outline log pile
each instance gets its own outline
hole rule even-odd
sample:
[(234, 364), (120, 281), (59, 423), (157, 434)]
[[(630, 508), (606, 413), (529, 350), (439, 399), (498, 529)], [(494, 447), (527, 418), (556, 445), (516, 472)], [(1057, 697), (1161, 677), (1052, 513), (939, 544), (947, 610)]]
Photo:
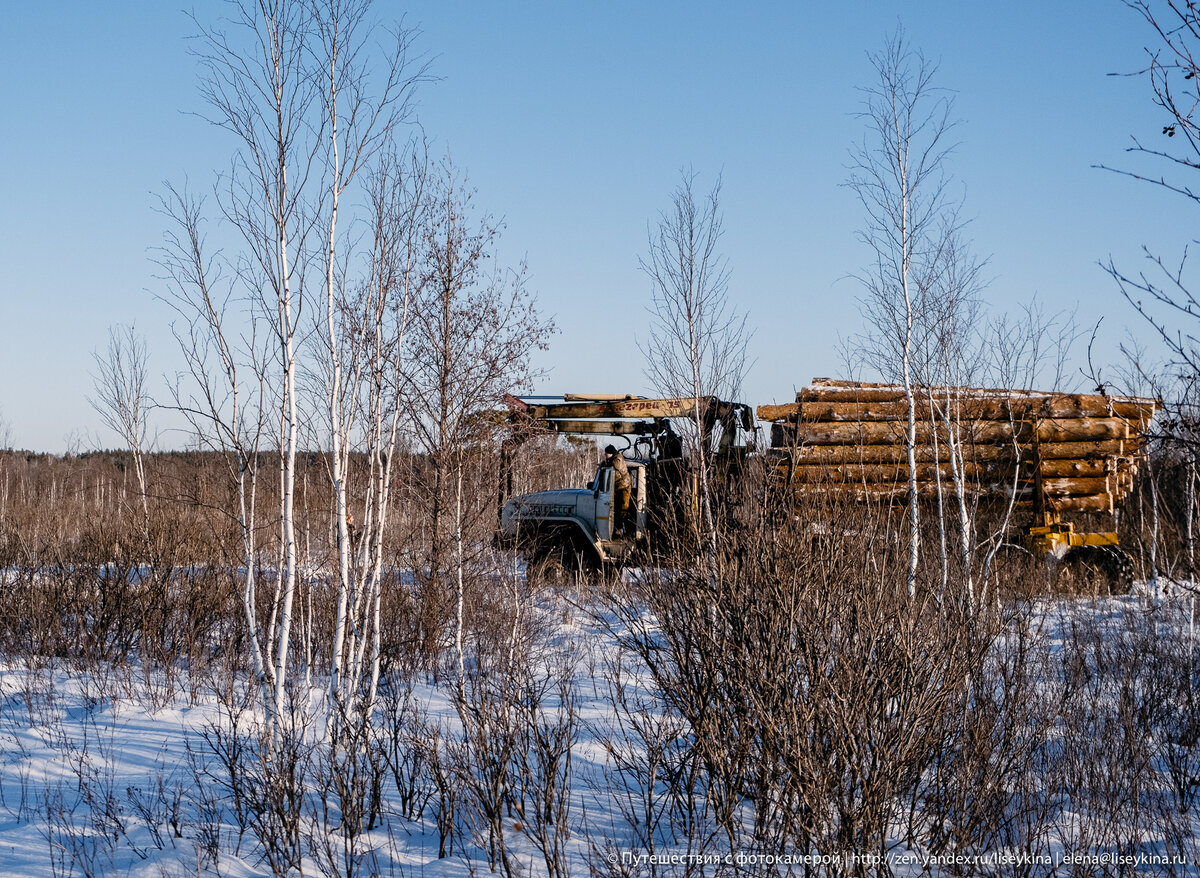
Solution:
[[(956, 471), (967, 493), (1016, 498), (1019, 503), (1033, 504), (1041, 497), (1047, 512), (1111, 512), (1132, 488), (1146, 432), (1157, 408), (1155, 399), (962, 387), (915, 387), (917, 491), (923, 497), (955, 490)], [(771, 442), (781, 474), (789, 478), (799, 492), (848, 494), (860, 499), (903, 500), (908, 496), (907, 438), (908, 406), (903, 386), (816, 379), (789, 404), (759, 406), (758, 418), (771, 422)]]

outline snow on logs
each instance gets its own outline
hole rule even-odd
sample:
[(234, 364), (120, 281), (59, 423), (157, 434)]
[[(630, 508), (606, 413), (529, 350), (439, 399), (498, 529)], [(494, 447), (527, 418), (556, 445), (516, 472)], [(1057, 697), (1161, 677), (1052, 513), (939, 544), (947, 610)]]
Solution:
[[(1059, 511), (1110, 512), (1132, 487), (1144, 434), (1157, 408), (1155, 399), (960, 387), (915, 388), (917, 483), (922, 497), (953, 490), (957, 471), (969, 492), (1015, 497), (1030, 503), (1039, 485), (1050, 507)], [(908, 495), (907, 435), (908, 405), (903, 386), (817, 379), (800, 391), (792, 404), (759, 406), (758, 418), (772, 422), (771, 445), (779, 456), (781, 470), (801, 492), (843, 494), (861, 499), (904, 500)]]

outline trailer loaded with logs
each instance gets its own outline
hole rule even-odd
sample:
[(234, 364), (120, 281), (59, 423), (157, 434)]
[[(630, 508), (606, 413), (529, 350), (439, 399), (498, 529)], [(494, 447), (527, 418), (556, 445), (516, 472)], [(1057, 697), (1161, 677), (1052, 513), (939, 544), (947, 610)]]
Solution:
[[(817, 498), (896, 505), (908, 503), (915, 487), (916, 498), (963, 497), (973, 509), (990, 508), (1011, 524), (1008, 548), (1030, 559), (1048, 559), (1057, 570), (1103, 580), (1112, 588), (1128, 587), (1133, 565), (1119, 545), (1116, 529), (1076, 528), (1077, 519), (1114, 515), (1131, 489), (1157, 402), (1147, 398), (961, 387), (916, 387), (816, 379), (787, 405), (760, 405), (756, 414), (770, 431), (769, 448), (753, 455), (796, 496), (798, 510)], [(521, 549), (532, 569), (564, 571), (644, 563), (668, 504), (672, 513), (697, 509), (695, 474), (684, 457), (671, 422), (692, 424), (720, 476), (712, 483), (729, 492), (746, 468), (756, 430), (749, 406), (712, 397), (653, 399), (624, 395), (566, 396), (553, 400), (507, 397), (508, 411), (491, 414), (505, 423), (510, 435), (502, 450), (498, 541)], [(617, 441), (632, 483), (631, 509), (622, 528), (615, 519), (613, 470), (602, 462), (588, 486), (512, 496), (511, 457), (524, 439), (540, 433), (583, 435)]]
[(960, 387), (913, 387), (910, 394), (903, 386), (816, 379), (789, 404), (759, 406), (757, 416), (770, 424), (773, 475), (788, 482), (800, 497), (838, 496), (866, 502), (907, 503), (915, 487), (918, 498), (963, 495), (973, 504), (989, 505), (1015, 524), (1021, 549), (1067, 575), (1099, 575), (1114, 589), (1128, 588), (1133, 567), (1114, 530), (1077, 530), (1072, 518), (1085, 513), (1114, 515), (1131, 489), (1143, 451), (1144, 438), (1158, 404), (1149, 398)]

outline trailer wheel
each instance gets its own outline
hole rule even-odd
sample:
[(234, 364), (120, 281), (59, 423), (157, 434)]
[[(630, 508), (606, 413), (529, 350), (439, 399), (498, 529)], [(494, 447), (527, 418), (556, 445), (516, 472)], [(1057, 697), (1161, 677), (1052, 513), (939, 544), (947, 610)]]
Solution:
[(1079, 546), (1069, 549), (1059, 563), (1055, 572), (1055, 590), (1060, 594), (1083, 595), (1118, 595), (1128, 593), (1132, 584), (1134, 575), (1134, 565), (1128, 554), (1118, 547), (1110, 546)]
[(1115, 595), (1127, 594), (1131, 589), (1135, 576), (1135, 567), (1132, 557), (1123, 549), (1115, 546), (1111, 547), (1102, 547), (1102, 551), (1108, 556), (1110, 594)]
[(989, 578), (994, 584), (1002, 601), (1026, 601), (1045, 593), (1048, 589), (1049, 583), (1048, 568), (1044, 561), (1036, 556), (1023, 546), (1015, 543), (1003, 543), (997, 547)]

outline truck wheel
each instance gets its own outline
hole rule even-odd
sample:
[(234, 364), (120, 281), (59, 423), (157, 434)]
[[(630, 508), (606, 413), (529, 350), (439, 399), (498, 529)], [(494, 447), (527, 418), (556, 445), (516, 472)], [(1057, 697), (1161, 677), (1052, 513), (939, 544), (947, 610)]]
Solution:
[(1029, 600), (1048, 591), (1048, 568), (1043, 560), (1035, 556), (1023, 546), (1013, 543), (1004, 543), (999, 546), (992, 561), (991, 580), (994, 582), (1001, 600), (1005, 602), (1016, 600)]
[(555, 542), (538, 548), (527, 563), (527, 577), (533, 582), (551, 587), (561, 587), (573, 584), (593, 573), (596, 566), (589, 553), (582, 551), (572, 543)]
[(562, 553), (557, 551), (536, 555), (527, 563), (527, 579), (536, 585), (554, 588), (562, 587), (574, 579), (574, 574), (568, 568)]
[(1109, 573), (1109, 592), (1113, 595), (1127, 594), (1131, 589), (1135, 576), (1135, 567), (1132, 557), (1123, 549), (1115, 547), (1102, 547), (1102, 551), (1106, 554)]

